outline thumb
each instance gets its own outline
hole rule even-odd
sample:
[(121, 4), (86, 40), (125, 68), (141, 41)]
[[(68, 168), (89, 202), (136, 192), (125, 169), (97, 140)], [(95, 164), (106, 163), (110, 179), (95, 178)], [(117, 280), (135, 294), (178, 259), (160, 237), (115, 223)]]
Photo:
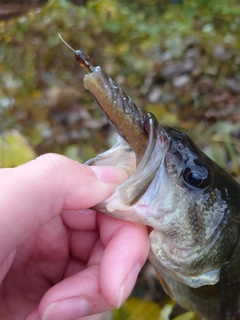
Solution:
[(19, 245), (42, 226), (61, 213), (63, 209), (85, 209), (93, 206), (109, 197), (114, 191), (117, 185), (126, 179), (126, 175), (124, 171), (111, 167), (90, 167), (78, 163), (63, 156), (55, 154), (47, 154), (16, 168), (0, 171), (0, 243), (5, 245), (1, 248), (0, 255), (0, 263)]

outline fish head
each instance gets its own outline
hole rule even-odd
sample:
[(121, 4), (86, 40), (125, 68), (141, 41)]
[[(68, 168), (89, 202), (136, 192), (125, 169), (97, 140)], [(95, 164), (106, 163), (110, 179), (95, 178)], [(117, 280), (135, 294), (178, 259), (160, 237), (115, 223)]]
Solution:
[[(151, 250), (150, 257), (154, 263), (155, 267), (160, 273), (164, 273), (178, 281), (194, 288), (218, 282), (220, 276), (221, 268), (228, 262), (237, 243), (239, 234), (239, 223), (237, 219), (240, 197), (238, 184), (222, 169), (202, 152), (187, 135), (171, 128), (162, 126), (150, 115), (146, 121), (146, 127), (149, 133), (149, 141), (147, 149), (137, 168), (134, 155), (126, 141), (120, 143), (101, 157), (102, 164), (112, 164), (110, 160), (117, 149), (120, 154), (128, 155), (128, 164), (133, 167), (133, 172), (129, 179), (119, 186), (111, 197), (96, 207), (96, 209), (109, 215), (149, 226)], [(127, 157), (121, 156), (120, 162)], [(95, 157), (94, 164), (99, 164)], [(119, 161), (115, 160), (114, 165)]]
[(148, 210), (143, 218), (147, 218), (147, 225), (151, 226), (153, 230), (150, 235), (151, 253), (157, 269), (162, 268), (174, 279), (191, 287), (195, 288), (205, 285), (212, 285), (219, 281), (221, 270), (230, 260), (239, 238), (239, 211), (240, 197), (239, 186), (234, 179), (201, 151), (187, 135), (168, 127), (164, 127), (167, 144), (161, 163), (151, 184), (138, 205), (144, 204)]

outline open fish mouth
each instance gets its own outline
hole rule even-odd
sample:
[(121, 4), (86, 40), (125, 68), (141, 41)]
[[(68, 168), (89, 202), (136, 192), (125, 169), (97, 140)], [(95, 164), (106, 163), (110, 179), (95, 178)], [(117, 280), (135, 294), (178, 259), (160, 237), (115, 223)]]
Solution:
[(240, 305), (240, 278), (239, 267), (240, 245), (239, 238), (240, 222), (239, 218), (240, 196), (240, 185), (200, 150), (188, 136), (171, 128), (160, 125), (152, 114), (144, 114), (113, 80), (99, 67), (93, 67), (83, 53), (72, 49), (78, 64), (86, 69), (88, 73), (84, 79), (84, 85), (89, 90), (109, 121), (121, 137), (111, 149), (87, 161), (86, 165), (110, 165), (120, 167), (127, 171), (129, 178), (123, 183), (117, 187), (113, 195), (108, 199), (94, 208), (99, 211), (118, 218), (146, 225), (152, 228), (149, 236), (151, 248), (149, 258), (156, 270), (164, 289), (173, 299), (186, 308), (194, 311), (206, 319), (217, 320), (233, 319)]
[[(145, 125), (149, 138), (147, 148), (139, 164), (136, 166), (135, 155), (128, 143), (119, 137), (115, 146), (109, 150), (88, 161), (87, 165), (109, 165), (120, 166), (131, 173), (130, 177), (118, 187), (110, 198), (94, 207), (94, 209), (112, 216), (152, 227), (150, 238), (151, 247), (150, 260), (157, 268), (161, 265), (161, 274), (165, 274), (165, 278), (169, 277), (192, 288), (196, 288), (206, 285), (213, 285), (219, 281), (221, 267), (225, 264), (224, 256), (211, 260), (206, 265), (204, 262), (209, 251), (217, 247), (221, 232), (226, 224), (228, 212), (228, 206), (218, 190), (214, 190), (214, 195), (209, 193), (210, 180), (208, 167), (208, 163), (212, 164), (211, 159), (203, 160), (201, 152), (186, 135), (168, 127), (162, 127), (150, 113), (145, 116)], [(237, 244), (232, 243), (229, 247), (233, 247)], [(211, 220), (207, 219), (210, 213)]]
[[(161, 273), (166, 272), (165, 276), (191, 287), (195, 288), (205, 285), (213, 285), (219, 281), (220, 270), (226, 261), (225, 257), (220, 256), (204, 263), (207, 253), (215, 248), (221, 232), (225, 225), (228, 207), (226, 202), (216, 188), (212, 193), (209, 189), (210, 175), (209, 165), (212, 166), (212, 162), (205, 156), (185, 134), (168, 127), (163, 127), (151, 113), (143, 114), (132, 101), (115, 83), (111, 78), (98, 67), (91, 67), (91, 73), (85, 76), (84, 84), (94, 97), (109, 121), (123, 139), (119, 137), (117, 143), (109, 150), (86, 162), (87, 165), (110, 165), (123, 168), (129, 174), (129, 178), (117, 188), (112, 196), (93, 208), (114, 217), (146, 225), (153, 228), (150, 234), (151, 251), (150, 258), (154, 265), (161, 268)], [(212, 221), (207, 220), (210, 213)], [(235, 242), (228, 247), (235, 247)], [(80, 52), (80, 61), (82, 57)]]
[[(120, 212), (121, 218), (139, 223), (146, 224), (147, 217), (144, 218), (134, 214), (135, 218), (131, 215), (132, 207), (138, 203), (140, 199), (144, 197), (148, 192), (148, 190), (161, 166), (162, 161), (168, 148), (168, 141), (165, 134), (165, 129), (159, 124), (154, 116), (150, 113), (147, 113), (144, 119), (145, 123), (144, 124), (149, 138), (146, 150), (139, 164), (136, 167), (136, 155), (126, 141), (119, 137), (117, 138), (117, 142), (110, 150), (98, 155), (94, 158), (87, 161), (86, 165), (109, 165), (118, 167), (123, 169), (128, 173), (129, 177), (126, 181), (116, 188), (115, 193), (108, 199), (94, 208), (109, 215), (118, 216), (118, 212)], [(144, 205), (142, 200), (140, 206), (148, 207), (149, 203), (145, 202), (147, 196), (145, 196)], [(125, 211), (126, 217), (124, 214)]]

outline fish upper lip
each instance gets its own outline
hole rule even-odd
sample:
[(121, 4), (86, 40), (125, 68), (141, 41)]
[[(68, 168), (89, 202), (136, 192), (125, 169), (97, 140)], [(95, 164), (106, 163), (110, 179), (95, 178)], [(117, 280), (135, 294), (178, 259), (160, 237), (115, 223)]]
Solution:
[[(149, 194), (148, 190), (152, 183), (161, 165), (165, 155), (165, 152), (168, 148), (168, 139), (166, 138), (164, 128), (158, 123), (153, 115), (149, 114), (145, 117), (146, 122), (146, 129), (149, 133), (149, 141), (143, 157), (133, 173), (127, 180), (117, 187), (114, 194), (103, 203), (100, 211), (105, 210), (104, 212), (112, 214), (115, 211), (127, 210), (131, 211), (134, 205), (137, 205), (141, 212), (138, 221), (134, 220), (133, 221), (147, 225), (151, 225), (147, 221), (149, 202), (145, 203), (144, 196)], [(153, 195), (153, 200), (155, 196), (155, 191)]]
[[(164, 128), (157, 122), (156, 118), (152, 114), (148, 113), (145, 119), (145, 125), (149, 135), (149, 141), (145, 152), (141, 160), (132, 176), (117, 188), (122, 199), (125, 204), (132, 206), (138, 202), (144, 195), (147, 191), (149, 187), (154, 179), (155, 175), (159, 168), (161, 164), (164, 157), (164, 151), (168, 149), (168, 140), (166, 137)], [(132, 192), (133, 187), (138, 190), (138, 194)]]

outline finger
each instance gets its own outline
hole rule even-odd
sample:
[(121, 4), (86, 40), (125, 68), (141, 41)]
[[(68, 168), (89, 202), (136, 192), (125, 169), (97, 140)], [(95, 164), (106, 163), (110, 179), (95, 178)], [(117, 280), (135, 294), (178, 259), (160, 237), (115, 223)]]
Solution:
[(49, 154), (40, 157), (28, 163), (13, 169), (7, 170), (1, 174), (0, 185), (0, 223), (1, 227), (0, 236), (0, 242), (5, 244), (0, 253), (0, 262), (14, 250), (14, 249), (31, 235), (41, 226), (45, 224), (60, 214), (63, 209), (85, 209), (95, 205), (100, 202), (109, 197), (119, 183), (126, 179), (126, 175), (122, 170), (111, 167), (89, 167), (78, 163), (65, 157), (54, 154)]
[(67, 278), (82, 271), (82, 270), (86, 269), (86, 267), (87, 263), (81, 260), (71, 256), (72, 257), (69, 257), (68, 261), (63, 278)]
[(147, 258), (149, 247), (147, 229), (142, 226), (101, 215), (99, 218), (99, 224), (102, 241), (97, 241), (94, 247), (86, 269), (81, 272), (71, 276), (52, 287), (44, 296), (39, 307), (39, 315), (41, 320), (65, 319), (69, 320), (98, 313), (104, 312), (120, 305), (126, 299), (133, 288), (139, 271)]
[(106, 248), (102, 257), (100, 267), (100, 284), (102, 292), (109, 305), (116, 308), (120, 307), (130, 294), (135, 284), (139, 272), (147, 258), (149, 250), (149, 241), (147, 229), (146, 227), (109, 217), (99, 214), (99, 221), (101, 241)]
[[(81, 317), (81, 320), (104, 320), (106, 316), (107, 313), (99, 313), (101, 314), (97, 314), (85, 317)], [(40, 320), (38, 313), (38, 310), (36, 309), (32, 311), (25, 319), (26, 320)], [(69, 320), (69, 318), (65, 318), (67, 319)]]
[(82, 317), (98, 313), (101, 313), (111, 309), (103, 297), (101, 291), (99, 284), (99, 265), (94, 265), (62, 281), (54, 286), (46, 293), (41, 302), (39, 308), (39, 317), (43, 320), (66, 320), (64, 319), (73, 320)]
[(95, 210), (88, 209), (84, 209), (82, 210), (64, 210), (61, 215), (64, 222), (68, 227), (72, 229), (83, 230), (96, 230), (97, 226), (96, 216), (97, 214)]
[(11, 267), (13, 260), (15, 256), (16, 250), (15, 250), (9, 254), (9, 256), (0, 263), (0, 283), (1, 283), (3, 279), (9, 270), (10, 266)]
[(26, 316), (24, 320), (40, 320), (38, 312), (38, 309), (35, 309), (33, 310)]
[[(80, 319), (78, 320), (102, 320), (106, 319), (106, 314), (108, 313), (100, 313), (102, 314), (90, 315), (92, 316), (83, 317)], [(111, 319), (112, 317), (110, 316), (107, 318)]]
[(0, 174), (7, 172), (9, 170), (11, 170), (11, 168), (1, 168), (0, 170)]
[(99, 233), (98, 230), (90, 231), (80, 231), (74, 230), (72, 231), (71, 232), (71, 237), (69, 243), (70, 250), (72, 255), (77, 258), (87, 262), (94, 246), (97, 241), (99, 237)]

